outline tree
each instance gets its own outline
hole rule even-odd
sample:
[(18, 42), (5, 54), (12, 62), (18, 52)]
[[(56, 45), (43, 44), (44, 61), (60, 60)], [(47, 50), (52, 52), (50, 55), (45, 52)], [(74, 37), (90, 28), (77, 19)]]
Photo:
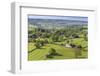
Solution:
[(76, 46), (75, 44), (71, 43), (70, 42), (70, 46), (73, 48), (77, 47)]
[(73, 34), (72, 37), (75, 38), (79, 38), (79, 35), (75, 34)]
[(59, 36), (59, 41), (63, 41), (63, 36)]
[(80, 50), (77, 51), (79, 56), (82, 55), (82, 49), (83, 49), (81, 45), (79, 45), (76, 47)]
[(53, 58), (54, 55), (56, 55), (56, 50), (54, 48), (50, 48), (49, 53), (45, 56), (48, 58)]
[(54, 41), (57, 42), (59, 41), (59, 35), (55, 35), (54, 37)]
[(49, 54), (54, 55), (56, 54), (56, 50), (54, 48), (50, 48)]
[(35, 44), (36, 48), (40, 48), (41, 46), (41, 42), (39, 37), (38, 40), (37, 38)]
[(41, 46), (42, 45), (38, 42), (35, 43), (36, 48), (40, 48)]

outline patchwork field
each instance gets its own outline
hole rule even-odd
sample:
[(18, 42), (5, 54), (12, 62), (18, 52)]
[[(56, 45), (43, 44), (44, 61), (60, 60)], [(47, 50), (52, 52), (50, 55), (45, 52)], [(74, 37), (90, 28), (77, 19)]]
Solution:
[[(63, 46), (52, 44), (48, 44), (44, 46), (39, 49), (34, 49), (36, 48), (33, 43), (29, 43), (28, 45), (29, 45), (28, 55), (29, 53), (28, 58), (29, 61), (38, 60), (46, 60), (50, 59), (48, 60), (57, 59), (75, 59), (75, 51), (78, 49), (72, 48), (67, 48)], [(47, 58), (46, 56), (49, 52), (50, 48), (55, 48), (55, 49), (58, 54), (61, 54), (61, 56), (55, 56), (52, 58)], [(86, 58), (87, 58), (87, 51), (82, 51), (82, 55), (77, 57), (79, 58), (77, 59), (81, 58), (79, 59)]]
[(28, 61), (45, 60), (49, 60), (66, 59), (84, 59), (88, 58), (88, 17), (72, 16), (64, 16), (66, 17), (60, 16), (29, 16), (28, 19)]

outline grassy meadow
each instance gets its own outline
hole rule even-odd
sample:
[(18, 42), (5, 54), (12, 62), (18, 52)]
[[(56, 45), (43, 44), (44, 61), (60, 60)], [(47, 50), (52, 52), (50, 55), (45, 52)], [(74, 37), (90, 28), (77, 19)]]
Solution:
[[(83, 21), (84, 22), (80, 21), (69, 21), (69, 22), (66, 20), (51, 20), (47, 19), (49, 20), (43, 19), (45, 20), (36, 19), (38, 20), (30, 19), (27, 21), (29, 22), (28, 27), (28, 61), (45, 60), (50, 60), (67, 59), (84, 59), (88, 58), (88, 36), (87, 38), (88, 33), (88, 29), (87, 22)], [(73, 24), (67, 24), (71, 22)]]

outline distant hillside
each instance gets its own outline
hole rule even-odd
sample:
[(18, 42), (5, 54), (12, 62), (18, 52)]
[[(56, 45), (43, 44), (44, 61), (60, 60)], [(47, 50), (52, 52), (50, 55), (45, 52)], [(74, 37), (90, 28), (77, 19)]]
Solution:
[(73, 20), (62, 20), (58, 19), (60, 20), (54, 19), (28, 19), (28, 21), (30, 24), (43, 23), (52, 23), (65, 24), (86, 24), (88, 22), (86, 21)]
[(58, 28), (66, 28), (64, 27), (68, 26), (72, 25), (70, 26), (75, 25), (87, 25), (88, 22), (86, 21), (72, 20), (64, 20), (50, 19), (28, 19), (28, 23), (30, 28), (34, 28), (33, 27), (37, 28), (38, 27), (47, 29)]

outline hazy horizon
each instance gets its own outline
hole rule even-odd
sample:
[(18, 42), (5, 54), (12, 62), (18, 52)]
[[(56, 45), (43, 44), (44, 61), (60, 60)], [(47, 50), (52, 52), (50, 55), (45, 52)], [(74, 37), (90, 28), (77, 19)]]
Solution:
[(60, 20), (73, 21), (79, 21), (88, 22), (88, 17), (76, 16), (44, 16), (40, 15), (42, 16), (38, 15), (37, 16), (35, 15), (30, 15), (29, 14), (28, 19), (33, 19), (31, 20), (35, 19), (33, 20), (39, 20), (37, 19), (41, 20), (39, 19), (46, 20), (50, 20), (48, 19), (53, 20)]

